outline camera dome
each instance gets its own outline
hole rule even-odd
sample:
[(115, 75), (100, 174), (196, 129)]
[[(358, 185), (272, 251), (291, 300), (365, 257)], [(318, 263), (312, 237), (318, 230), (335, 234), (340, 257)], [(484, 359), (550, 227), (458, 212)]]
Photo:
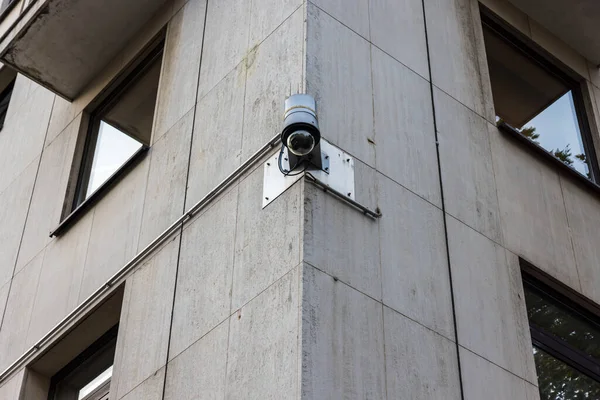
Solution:
[(311, 153), (314, 148), (316, 144), (315, 137), (311, 133), (306, 130), (298, 130), (291, 133), (288, 137), (286, 145), (289, 151), (294, 154), (298, 156), (305, 156)]

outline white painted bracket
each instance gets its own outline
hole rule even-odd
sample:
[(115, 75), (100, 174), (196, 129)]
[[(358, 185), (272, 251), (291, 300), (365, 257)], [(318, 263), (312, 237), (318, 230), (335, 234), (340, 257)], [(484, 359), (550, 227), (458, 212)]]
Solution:
[[(324, 184), (338, 192), (343, 193), (348, 199), (355, 200), (354, 163), (354, 159), (349, 155), (340, 149), (334, 146), (322, 138), (320, 142), (323, 170), (310, 167), (305, 170)], [(279, 152), (268, 160), (264, 165), (263, 198), (262, 207), (264, 208), (277, 198), (296, 182), (304, 176), (303, 172), (294, 176), (286, 176), (280, 172), (278, 164)], [(284, 153), (282, 156), (282, 167), (285, 171), (289, 169), (289, 164), (287, 161), (287, 149), (284, 149)], [(296, 173), (300, 171), (294, 171), (291, 173)]]

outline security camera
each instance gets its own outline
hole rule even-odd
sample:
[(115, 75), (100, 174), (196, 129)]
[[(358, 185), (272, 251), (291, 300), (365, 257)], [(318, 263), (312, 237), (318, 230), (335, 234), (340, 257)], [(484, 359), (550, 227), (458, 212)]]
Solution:
[(316, 112), (316, 102), (312, 96), (305, 94), (295, 94), (286, 99), (285, 104), (285, 108), (283, 130), (281, 136), (282, 146), (287, 148), (288, 152), (289, 169), (288, 173), (295, 169), (300, 165), (308, 163), (321, 169), (320, 134)]

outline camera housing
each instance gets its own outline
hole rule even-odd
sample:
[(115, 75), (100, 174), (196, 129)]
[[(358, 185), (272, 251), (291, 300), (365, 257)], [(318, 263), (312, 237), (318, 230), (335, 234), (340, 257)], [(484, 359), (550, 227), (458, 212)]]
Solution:
[(316, 102), (312, 96), (305, 94), (295, 94), (286, 99), (285, 104), (284, 122), (281, 137), (282, 144), (288, 149), (288, 159), (291, 171), (304, 162), (308, 162), (317, 168), (321, 168), (321, 153), (319, 144), (321, 138), (316, 111)]

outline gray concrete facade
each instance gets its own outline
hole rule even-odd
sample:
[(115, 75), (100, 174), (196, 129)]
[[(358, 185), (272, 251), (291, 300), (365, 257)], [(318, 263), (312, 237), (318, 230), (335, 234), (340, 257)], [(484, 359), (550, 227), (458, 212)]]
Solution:
[[(256, 399), (340, 399), (539, 400), (519, 259), (524, 259), (594, 302), (600, 304), (600, 196), (568, 173), (536, 157), (497, 129), (477, 0), (169, 0), (71, 103), (19, 73), (0, 140), (0, 372), (8, 368), (181, 216), (280, 131), (284, 99), (301, 91), (316, 97), (322, 136), (355, 158), (356, 201), (382, 212), (382, 219), (371, 219), (302, 179), (263, 209), (263, 168), (259, 160), (125, 276), (111, 400)], [(166, 27), (166, 40), (150, 149), (145, 157), (73, 225), (56, 238), (47, 234), (60, 224), (86, 108), (160, 30)], [(600, 151), (600, 71), (592, 63), (506, 0), (482, 0), (483, 4), (582, 77), (591, 100), (588, 106), (595, 143)], [(0, 400), (46, 400), (48, 377), (31, 368), (35, 354), (0, 380)], [(33, 352), (49, 350), (54, 341)]]

